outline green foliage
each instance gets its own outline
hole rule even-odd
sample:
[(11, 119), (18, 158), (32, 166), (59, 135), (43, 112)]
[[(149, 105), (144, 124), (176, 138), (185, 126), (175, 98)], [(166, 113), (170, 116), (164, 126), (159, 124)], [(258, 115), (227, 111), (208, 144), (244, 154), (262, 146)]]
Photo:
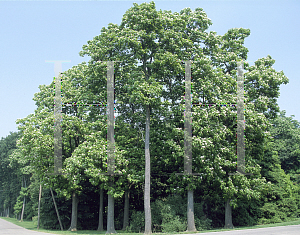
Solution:
[(239, 200), (238, 203), (237, 207), (233, 209), (233, 224), (236, 226), (249, 226), (256, 225), (261, 217), (263, 216), (262, 213), (261, 209), (260, 209), (263, 204), (258, 200), (253, 199), (249, 200), (243, 199), (245, 200)]
[[(166, 233), (171, 232), (181, 232), (185, 231), (187, 227), (186, 223), (183, 223), (179, 217), (180, 216), (171, 217), (164, 219), (162, 225), (161, 224), (162, 230), (162, 232)], [(169, 216), (164, 215), (167, 217)]]
[(23, 197), (19, 196), (17, 199), (17, 200), (14, 206), (14, 212), (15, 214), (19, 214), (21, 212), (23, 204)]
[(10, 214), (13, 215), (14, 213), (14, 206), (16, 198), (19, 196), (19, 192), (21, 187), (21, 175), (22, 175), (20, 167), (18, 164), (11, 164), (10, 156), (16, 149), (16, 142), (20, 135), (18, 132), (12, 132), (5, 138), (1, 138), (0, 143), (0, 201), (0, 210), (1, 212), (5, 210), (10, 209)]
[[(41, 202), (41, 213), (40, 224), (41, 228), (50, 229), (57, 229), (59, 230), (60, 228), (58, 220), (53, 201), (51, 194), (50, 189), (44, 189), (43, 192)], [(66, 229), (70, 222), (70, 213), (71, 203), (63, 198), (59, 197), (57, 197), (55, 191), (54, 192), (55, 198), (61, 219), (64, 229)]]
[(194, 205), (195, 220), (195, 224), (197, 231), (208, 230), (212, 228), (212, 220), (208, 218), (206, 214), (204, 212), (203, 207), (205, 203), (206, 202), (202, 201), (199, 203), (195, 202)]
[(156, 200), (151, 206), (152, 211), (153, 215), (153, 221), (154, 231), (165, 232), (169, 232), (173, 231), (180, 232), (184, 231), (186, 228), (186, 220), (185, 222), (181, 220), (179, 214), (176, 213), (176, 210), (178, 213), (178, 209), (183, 209), (181, 205), (179, 204), (178, 203), (179, 208), (176, 209), (175, 210), (174, 205), (172, 202), (164, 200), (164, 201), (160, 200)]
[(274, 203), (265, 203), (263, 207), (262, 206), (261, 210), (263, 214), (263, 216), (264, 217), (260, 218), (259, 223), (263, 224), (274, 223), (282, 222), (283, 218), (284, 220), (286, 216), (281, 210), (279, 210), (278, 206)]
[(23, 219), (26, 220), (31, 220), (34, 215), (35, 215), (35, 211), (33, 209), (33, 203), (30, 199), (29, 195), (29, 191), (28, 188), (23, 188), (22, 186), (20, 193), (14, 206), (14, 213), (17, 214), (21, 213), (23, 206), (24, 198), (25, 196), (25, 206), (24, 215)]
[(203, 217), (198, 218), (200, 217), (195, 217), (195, 224), (197, 231), (208, 230), (212, 229), (212, 220), (206, 217), (207, 216), (201, 216)]
[(32, 217), (32, 221), (35, 227), (36, 225), (37, 227), (38, 221), (38, 216), (34, 216)]
[[(0, 210), (14, 207), (15, 215), (21, 212), (24, 195), (26, 199), (25, 218), (36, 220), (39, 185), (41, 181), (44, 188), (41, 212), (41, 226), (50, 229), (60, 229), (49, 188), (53, 188), (64, 228), (69, 225), (71, 214), (71, 193), (75, 190), (79, 196), (78, 229), (97, 227), (98, 218), (98, 191), (100, 187), (117, 199), (121, 199), (125, 191), (132, 187), (130, 206), (132, 213), (128, 232), (140, 232), (144, 230), (145, 218), (142, 201), (145, 176), (145, 107), (150, 105), (150, 143), (152, 184), (151, 197), (156, 200), (151, 203), (153, 228), (154, 232), (184, 232), (187, 226), (186, 209), (186, 191), (188, 184), (194, 191), (195, 224), (198, 231), (223, 226), (225, 201), (230, 197), (233, 210), (233, 221), (236, 226), (280, 222), (300, 215), (300, 178), (299, 123), (285, 116), (285, 111), (278, 116), (279, 108), (276, 100), (279, 96), (280, 85), (289, 83), (283, 72), (277, 72), (272, 67), (276, 61), (270, 56), (258, 59), (252, 67), (245, 63), (245, 112), (246, 126), (245, 130), (246, 170), (253, 176), (228, 176), (236, 170), (236, 108), (228, 106), (193, 106), (193, 172), (202, 174), (196, 177), (179, 177), (175, 173), (183, 173), (184, 139), (184, 88), (185, 66), (180, 60), (191, 60), (193, 102), (198, 103), (236, 103), (237, 61), (247, 60), (248, 49), (244, 45), (245, 39), (251, 34), (249, 29), (238, 28), (230, 29), (223, 35), (206, 31), (212, 23), (202, 8), (186, 8), (178, 13), (169, 11), (157, 11), (154, 2), (135, 4), (124, 14), (120, 25), (112, 24), (102, 28), (101, 34), (88, 41), (79, 54), (91, 56), (89, 63), (81, 63), (64, 72), (62, 79), (62, 103), (106, 103), (107, 96), (106, 83), (107, 65), (97, 61), (118, 60), (115, 64), (115, 107), (118, 115), (115, 119), (115, 173), (123, 174), (114, 178), (114, 186), (108, 184), (111, 177), (104, 174), (107, 170), (106, 135), (107, 122), (105, 106), (64, 106), (62, 116), (63, 167), (65, 175), (61, 176), (46, 175), (53, 170), (54, 161), (53, 116), (54, 83), (39, 86), (40, 91), (33, 96), (38, 108), (25, 118), (17, 120), (20, 131), (0, 140), (0, 190), (4, 190), (0, 198)], [(32, 176), (26, 188), (21, 186), (22, 176)], [(116, 227), (121, 227), (123, 217), (119, 214), (116, 218)], [(123, 206), (121, 200), (117, 202), (119, 210)]]
[(130, 224), (126, 229), (126, 231), (131, 232), (140, 232), (144, 231), (145, 227), (145, 215), (143, 211), (133, 211), (132, 215), (131, 216)]
[[(158, 199), (151, 204), (152, 216), (152, 223), (154, 232), (183, 232), (187, 229), (186, 206), (186, 199), (178, 195), (169, 196), (165, 199), (160, 200)], [(195, 222), (197, 230), (200, 231), (211, 228), (211, 220), (206, 217), (203, 212), (203, 203), (195, 203), (194, 207), (195, 215)], [(127, 231), (132, 232), (139, 232), (143, 231), (144, 227), (144, 213), (140, 211), (133, 211), (130, 220), (130, 225)]]
[(270, 128), (270, 132), (273, 138), (274, 144), (274, 150), (277, 151), (281, 164), (281, 168), (288, 174), (290, 174), (293, 181), (299, 184), (300, 182), (300, 150), (300, 128), (299, 130), (300, 125), (298, 121), (292, 119), (293, 115), (290, 117), (285, 116), (286, 111), (282, 110), (279, 115), (272, 123), (272, 127)]

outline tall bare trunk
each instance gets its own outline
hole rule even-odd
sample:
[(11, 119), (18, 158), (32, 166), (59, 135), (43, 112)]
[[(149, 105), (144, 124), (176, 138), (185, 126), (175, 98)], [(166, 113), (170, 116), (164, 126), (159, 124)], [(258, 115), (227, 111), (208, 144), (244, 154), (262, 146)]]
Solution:
[(40, 223), (40, 209), (41, 197), (42, 187), (40, 183), (39, 197), (38, 206), (38, 216), (37, 229), (39, 229)]
[(98, 227), (97, 231), (103, 231), (103, 190), (104, 189), (100, 188), (100, 198), (99, 213), (99, 220)]
[(150, 197), (150, 152), (149, 145), (150, 139), (149, 135), (150, 131), (150, 108), (151, 107), (147, 106), (146, 117), (146, 124), (145, 143), (145, 182), (144, 201), (145, 221), (145, 229), (144, 233), (146, 234), (150, 234), (152, 233), (151, 226), (152, 221), (151, 220), (151, 216)]
[(232, 223), (232, 209), (230, 205), (230, 199), (228, 199), (225, 204), (225, 226), (223, 227), (227, 228), (231, 228), (230, 229), (234, 228), (233, 224)]
[(75, 191), (74, 191), (72, 195), (72, 209), (71, 222), (70, 229), (69, 227), (68, 231), (77, 231), (77, 227), (78, 211), (78, 205), (79, 201), (78, 196)]
[(130, 191), (128, 190), (126, 190), (125, 193), (124, 211), (123, 227), (122, 230), (126, 230), (126, 227), (129, 226), (129, 199)]
[(107, 230), (106, 234), (109, 234), (116, 233), (114, 225), (114, 198), (110, 195), (108, 193), (108, 201), (107, 218)]
[(194, 205), (193, 192), (192, 190), (188, 190), (188, 195), (187, 212), (187, 216), (188, 226), (187, 231), (191, 232), (192, 231), (196, 231), (194, 216)]
[(24, 195), (23, 204), (21, 215), (21, 220), (23, 223), (23, 219), (25, 207), (25, 197)]
[[(192, 105), (191, 98), (191, 61), (185, 61), (185, 114), (184, 121), (185, 119), (184, 126), (184, 150), (185, 154), (184, 159), (184, 172), (189, 175), (193, 174), (192, 171), (192, 120), (191, 103)], [(190, 189), (190, 184), (188, 190), (187, 213), (187, 223), (188, 221), (187, 231), (192, 232), (196, 231), (194, 216), (194, 207), (193, 190)]]
[[(23, 219), (25, 207), (25, 197), (24, 195), (23, 204), (21, 216), (21, 220), (23, 223)], [(26, 181), (24, 176), (23, 175), (23, 180), (22, 185), (24, 181), (24, 186), (26, 189)]]
[[(107, 173), (113, 175), (114, 173), (115, 166), (114, 165), (114, 157), (115, 157), (114, 153), (115, 149), (114, 128), (114, 62), (111, 61), (107, 63), (107, 112), (107, 142), (107, 157), (108, 155), (107, 164)], [(109, 194), (108, 193), (108, 197), (107, 220), (107, 234), (116, 233), (114, 225), (114, 197)], [(114, 186), (113, 185), (113, 182), (111, 178), (110, 179), (110, 187)]]

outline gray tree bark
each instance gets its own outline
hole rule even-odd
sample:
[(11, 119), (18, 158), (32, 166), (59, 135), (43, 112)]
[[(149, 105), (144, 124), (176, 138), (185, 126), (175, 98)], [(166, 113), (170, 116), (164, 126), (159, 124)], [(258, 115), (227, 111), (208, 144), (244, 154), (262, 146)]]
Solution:
[(23, 204), (21, 215), (21, 222), (23, 222), (24, 211), (25, 207), (25, 197), (24, 195)]
[[(110, 61), (111, 62), (107, 62), (107, 112), (108, 110), (107, 117), (107, 139), (108, 143), (107, 148), (107, 157), (108, 155), (107, 164), (107, 173), (112, 175), (113, 176), (115, 168), (114, 163), (114, 157), (115, 157), (114, 153), (115, 149), (114, 128), (114, 62)], [(109, 194), (108, 193), (108, 197), (107, 220), (107, 230), (106, 234), (109, 234), (116, 233), (114, 225), (114, 197)], [(113, 187), (112, 182), (113, 184), (112, 178), (110, 178), (110, 187)]]
[(108, 193), (108, 201), (107, 218), (107, 230), (106, 234), (109, 234), (116, 233), (114, 225), (114, 198), (110, 195)]
[(130, 191), (128, 190), (126, 190), (125, 193), (124, 211), (123, 227), (122, 230), (126, 230), (126, 227), (129, 226), (129, 199)]
[(69, 231), (77, 231), (77, 227), (78, 211), (78, 205), (79, 201), (78, 196), (75, 191), (72, 194), (72, 209), (71, 220), (71, 224), (68, 230)]
[(38, 204), (38, 216), (37, 229), (39, 229), (40, 223), (40, 209), (41, 197), (42, 187), (40, 183), (39, 199)]
[[(184, 121), (185, 119), (184, 126), (184, 149), (185, 153), (184, 160), (184, 170), (185, 174), (191, 175), (192, 173), (192, 117), (191, 106), (192, 102), (191, 97), (191, 61), (185, 61), (185, 114)], [(195, 232), (196, 230), (194, 216), (194, 207), (193, 192), (194, 191), (190, 190), (190, 184), (188, 190), (187, 214), (187, 220), (188, 224), (187, 229), (188, 232)]]
[(97, 231), (103, 231), (103, 190), (101, 187), (100, 192), (100, 198), (99, 213), (99, 221)]
[[(23, 204), (21, 215), (21, 220), (23, 223), (23, 219), (25, 207), (25, 197), (24, 195)], [(24, 186), (26, 189), (26, 180), (24, 176), (23, 175), (23, 180), (22, 185), (24, 181)]]
[(228, 199), (225, 204), (225, 224), (224, 228), (228, 228), (230, 229), (234, 228), (233, 224), (232, 223), (232, 209), (230, 205), (230, 199)]
[(150, 108), (151, 107), (147, 106), (146, 117), (146, 124), (145, 143), (145, 182), (144, 201), (145, 221), (145, 229), (144, 233), (146, 234), (150, 234), (152, 233), (151, 226), (152, 221), (151, 220), (151, 216), (150, 197), (150, 152), (149, 145), (150, 139), (149, 135), (150, 129)]
[(193, 192), (192, 190), (188, 190), (188, 194), (187, 211), (187, 220), (188, 222), (187, 231), (191, 232), (192, 231), (197, 231), (195, 226), (194, 213), (194, 205)]

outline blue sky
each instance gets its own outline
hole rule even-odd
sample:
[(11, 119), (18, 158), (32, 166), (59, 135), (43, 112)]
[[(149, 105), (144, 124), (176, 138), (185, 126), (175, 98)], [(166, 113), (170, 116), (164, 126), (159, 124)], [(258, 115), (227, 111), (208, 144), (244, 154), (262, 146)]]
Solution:
[[(0, 124), (0, 137), (6, 137), (10, 131), (18, 131), (15, 122), (18, 118), (23, 118), (34, 112), (36, 106), (32, 99), (35, 93), (39, 91), (38, 86), (42, 84), (48, 85), (53, 81), (54, 73), (54, 64), (44, 62), (48, 60), (70, 60), (70, 63), (64, 63), (62, 67), (64, 71), (84, 61), (88, 61), (89, 57), (80, 57), (78, 53), (87, 42), (100, 33), (101, 27), (107, 27), (108, 23), (120, 24), (123, 15), (135, 2), (139, 4), (150, 1), (54, 1), (0, 1), (0, 60), (1, 68), (0, 79), (1, 83), (0, 88), (1, 107)], [(300, 110), (296, 107), (300, 100), (299, 96), (300, 78), (298, 67), (297, 55), (300, 51), (299, 41), (300, 31), (300, 1), (285, 0), (279, 1), (237, 0), (177, 1), (155, 0), (157, 10), (168, 10), (179, 12), (184, 8), (189, 7), (193, 10), (198, 7), (202, 7), (214, 24), (208, 29), (222, 35), (229, 29), (242, 27), (251, 29), (251, 34), (245, 41), (245, 46), (249, 49), (248, 60), (252, 64), (257, 59), (271, 55), (276, 61), (274, 68), (278, 71), (282, 70), (289, 79), (289, 84), (281, 86), (278, 102), (281, 110), (286, 110), (286, 116), (295, 115), (294, 119), (300, 121)]]

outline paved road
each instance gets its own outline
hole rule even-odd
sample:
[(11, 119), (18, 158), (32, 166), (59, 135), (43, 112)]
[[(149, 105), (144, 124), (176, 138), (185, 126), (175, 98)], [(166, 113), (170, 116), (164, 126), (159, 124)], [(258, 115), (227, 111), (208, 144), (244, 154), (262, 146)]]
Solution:
[[(291, 225), (289, 226), (281, 226), (273, 227), (261, 228), (253, 229), (237, 230), (218, 232), (199, 233), (199, 235), (300, 235), (300, 225)], [(194, 234), (189, 234), (192, 235), (196, 235)]]
[(37, 231), (28, 230), (24, 228), (7, 221), (2, 219), (0, 219), (0, 235), (50, 235), (50, 233), (36, 232)]
[[(300, 225), (292, 225), (288, 226), (282, 226), (263, 228), (251, 229), (241, 230), (237, 230), (218, 232), (199, 233), (198, 235), (298, 235), (300, 234)], [(0, 219), (0, 235), (50, 235), (50, 233), (36, 232), (37, 231), (28, 230), (2, 219)], [(198, 234), (190, 234), (191, 235), (196, 235)], [(185, 234), (185, 235), (189, 235), (189, 234)]]

